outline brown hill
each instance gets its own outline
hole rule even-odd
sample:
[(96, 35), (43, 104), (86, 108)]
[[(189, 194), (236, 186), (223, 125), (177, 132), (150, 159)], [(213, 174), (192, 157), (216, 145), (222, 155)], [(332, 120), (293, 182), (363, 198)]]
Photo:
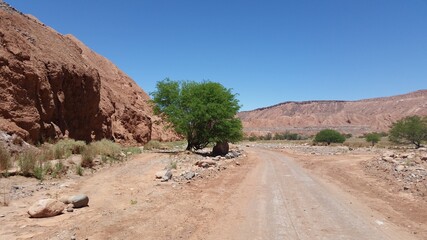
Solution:
[(43, 24), (34, 17), (20, 13), (0, 0), (0, 129), (10, 133), (16, 133), (25, 139), (35, 143), (67, 136), (77, 139), (86, 140), (106, 138), (129, 143), (144, 143), (153, 138), (163, 140), (175, 139), (176, 135), (169, 131), (165, 131), (162, 124), (154, 124), (158, 119), (153, 115), (152, 110), (148, 103), (149, 97), (134, 81), (116, 67), (113, 63), (90, 49), (74, 37), (70, 35), (62, 35)]
[(240, 112), (238, 115), (242, 121), (244, 128), (244, 132), (248, 135), (264, 135), (268, 133), (282, 133), (288, 131), (294, 133), (309, 135), (317, 133), (320, 129), (331, 128), (344, 133), (349, 133), (356, 135), (374, 131), (380, 132), (387, 131), (393, 122), (409, 115), (427, 115), (427, 90), (422, 90), (411, 93), (397, 96), (371, 99), (356, 101), (317, 101), (295, 102), (287, 102), (272, 106), (251, 111)]

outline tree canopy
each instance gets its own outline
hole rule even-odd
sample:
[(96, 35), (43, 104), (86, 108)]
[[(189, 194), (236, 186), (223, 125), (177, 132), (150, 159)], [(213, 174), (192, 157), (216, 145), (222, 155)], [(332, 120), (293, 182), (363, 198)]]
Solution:
[(394, 123), (393, 124), (389, 133), (389, 137), (390, 141), (400, 143), (409, 143), (414, 144), (416, 148), (421, 147), (422, 142), (427, 140), (427, 117), (413, 116), (409, 116)]
[(186, 137), (188, 143), (187, 150), (200, 149), (206, 147), (209, 143), (234, 142), (241, 140), (242, 136), (242, 125), (240, 119), (236, 118), (236, 114), (240, 108), (239, 102), (231, 91), (218, 83), (209, 81), (204, 81), (200, 83), (192, 81), (175, 81), (168, 79), (157, 82), (156, 91), (151, 93), (153, 100), (155, 113), (163, 116), (169, 121), (176, 132)]
[(324, 129), (317, 133), (314, 139), (314, 142), (323, 142), (328, 144), (329, 146), (330, 144), (331, 143), (343, 143), (346, 139), (342, 134), (337, 131), (330, 129)]
[(370, 143), (373, 145), (371, 146), (373, 146), (381, 140), (381, 138), (380, 134), (379, 134), (375, 132), (371, 133), (365, 135), (365, 140)]

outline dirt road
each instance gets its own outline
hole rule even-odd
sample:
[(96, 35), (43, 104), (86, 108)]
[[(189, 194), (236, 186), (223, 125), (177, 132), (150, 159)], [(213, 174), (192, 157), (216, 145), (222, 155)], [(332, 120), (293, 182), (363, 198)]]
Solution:
[[(408, 229), (399, 227), (388, 220), (386, 215), (373, 210), (353, 192), (349, 193), (340, 186), (302, 168), (300, 163), (280, 152), (258, 148), (247, 148), (249, 158), (240, 161), (239, 165), (232, 165), (215, 175), (187, 183), (160, 183), (154, 179), (154, 174), (168, 163), (168, 155), (156, 154), (143, 154), (123, 164), (104, 169), (97, 173), (83, 178), (65, 180), (68, 187), (36, 193), (31, 197), (13, 201), (9, 207), (0, 207), (0, 214), (5, 215), (0, 220), (0, 239), (69, 239), (74, 236), (78, 239), (314, 239), (422, 239), (422, 235), (412, 235)], [(29, 219), (25, 211), (28, 205), (43, 196), (59, 196), (74, 193), (84, 193), (90, 196), (90, 206), (52, 218), (40, 219)]]
[(356, 199), (335, 186), (310, 175), (294, 161), (281, 153), (259, 149), (250, 153), (256, 158), (259, 163), (242, 183), (239, 189), (234, 195), (236, 204), (230, 208), (224, 216), (213, 226), (217, 226), (207, 239), (413, 239), (413, 236), (406, 234), (385, 220), (385, 217), (374, 213)]

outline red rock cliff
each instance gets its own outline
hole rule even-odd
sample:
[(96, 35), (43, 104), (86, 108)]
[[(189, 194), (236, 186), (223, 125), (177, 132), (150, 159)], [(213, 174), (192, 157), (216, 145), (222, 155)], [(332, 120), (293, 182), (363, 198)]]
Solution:
[(93, 138), (98, 139), (106, 138), (129, 143), (145, 143), (153, 137), (160, 140), (170, 140), (178, 138), (173, 132), (165, 130), (162, 124), (154, 124), (158, 119), (153, 115), (152, 110), (148, 103), (149, 97), (134, 81), (116, 67), (113, 63), (91, 50), (73, 36), (69, 35), (64, 36), (41, 23), (36, 19), (18, 12), (4, 3), (0, 2), (0, 129), (10, 133), (16, 133), (25, 139), (35, 143), (67, 136), (71, 138), (89, 141)]

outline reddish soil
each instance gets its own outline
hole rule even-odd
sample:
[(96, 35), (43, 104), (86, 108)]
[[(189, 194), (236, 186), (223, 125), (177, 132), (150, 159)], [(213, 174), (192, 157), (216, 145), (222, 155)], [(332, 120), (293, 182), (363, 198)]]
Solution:
[[(142, 237), (149, 239), (343, 239), (427, 239), (427, 216), (424, 200), (390, 192), (386, 182), (365, 172), (361, 163), (372, 158), (376, 154), (360, 151), (313, 155), (292, 148), (271, 150), (266, 148), (248, 147), (248, 157), (240, 159), (238, 164), (231, 163), (220, 171), (208, 171), (192, 181), (162, 183), (154, 179), (155, 173), (176, 157), (168, 154), (144, 153), (122, 164), (114, 165), (83, 177), (74, 177), (46, 182), (42, 185), (36, 185), (36, 181), (18, 177), (0, 179), (2, 186), (9, 185), (27, 186), (32, 181), (38, 188), (33, 194), (11, 201), (9, 206), (0, 208), (1, 221), (0, 234), (8, 239), (32, 238), (37, 239), (69, 239), (73, 236), (92, 239), (132, 239)], [(90, 198), (89, 207), (83, 208), (51, 218), (35, 219), (28, 218), (26, 211), (29, 205), (44, 196), (56, 198), (63, 194), (86, 193)], [(318, 152), (329, 151), (329, 148), (318, 148)]]

